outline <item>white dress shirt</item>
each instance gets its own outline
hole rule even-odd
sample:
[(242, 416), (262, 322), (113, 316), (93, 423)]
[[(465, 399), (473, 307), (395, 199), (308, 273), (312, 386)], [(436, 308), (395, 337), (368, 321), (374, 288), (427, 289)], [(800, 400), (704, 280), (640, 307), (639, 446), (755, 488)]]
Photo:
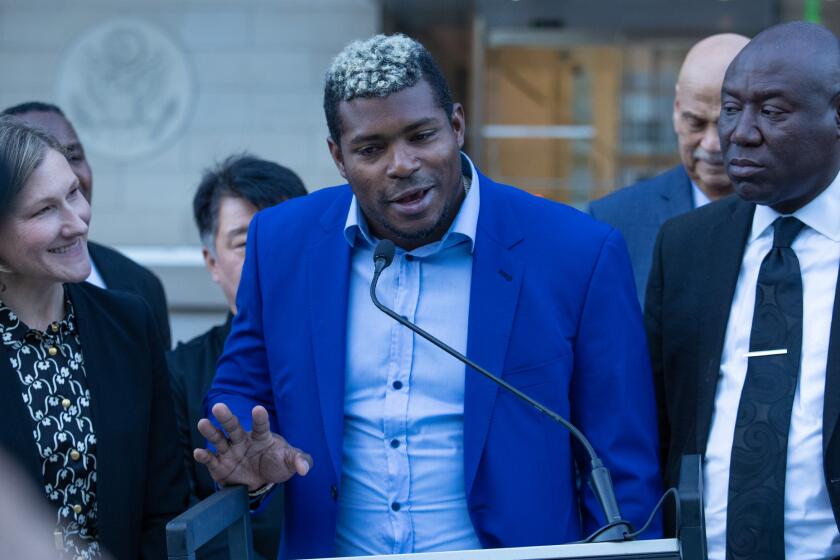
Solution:
[(101, 275), (94, 263), (92, 259), (90, 261), (91, 267), (91, 271), (89, 276), (85, 281), (94, 285), (103, 289), (107, 289), (104, 280)]
[[(806, 206), (792, 214), (806, 225), (791, 245), (800, 263), (803, 289), (803, 329), (800, 373), (793, 404), (788, 442), (785, 490), (785, 541), (786, 557), (800, 559), (833, 558), (840, 555), (840, 539), (825, 484), (822, 447), (822, 422), (828, 348), (840, 254), (840, 174), (827, 189)], [(755, 302), (757, 281), (761, 262), (772, 247), (773, 233), (772, 223), (781, 215), (767, 206), (757, 206), (743, 258), (726, 330), (710, 432), (704, 462), (704, 496), (709, 560), (725, 559), (727, 505), (730, 461), (738, 406), (747, 371), (749, 345)]]

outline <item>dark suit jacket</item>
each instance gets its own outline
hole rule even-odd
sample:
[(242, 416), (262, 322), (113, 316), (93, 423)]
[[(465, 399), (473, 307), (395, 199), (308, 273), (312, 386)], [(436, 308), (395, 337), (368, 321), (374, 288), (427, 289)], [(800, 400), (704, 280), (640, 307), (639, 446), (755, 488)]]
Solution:
[[(215, 492), (216, 486), (206, 467), (196, 462), (193, 457), (193, 449), (206, 446), (206, 441), (197, 428), (197, 421), (205, 416), (203, 400), (212, 384), (218, 360), (229, 332), (232, 316), (226, 322), (185, 343), (179, 343), (175, 349), (167, 354), (181, 445), (187, 472), (191, 482), (191, 502), (196, 503)], [(255, 552), (259, 558), (274, 560), (277, 556), (283, 520), (283, 490), (282, 485), (274, 494), (266, 507), (252, 517), (253, 541)], [(227, 558), (223, 542), (215, 542), (199, 554), (198, 558)]]
[(146, 301), (152, 311), (159, 335), (165, 350), (169, 350), (171, 346), (171, 335), (166, 297), (163, 287), (159, 279), (149, 270), (113, 249), (90, 241), (88, 247), (90, 256), (106, 285), (108, 289), (120, 290), (138, 295)]
[[(657, 240), (646, 299), (645, 318), (660, 410), (662, 444), (666, 459), (665, 476), (667, 486), (678, 482), (680, 457), (685, 454), (705, 453), (709, 432), (725, 334), (731, 305), (741, 265), (742, 256), (751, 227), (755, 206), (732, 196), (670, 221), (663, 225)], [(840, 527), (840, 440), (836, 427), (840, 409), (840, 293), (835, 298), (827, 364), (823, 422), (824, 476), (835, 517)]]
[(692, 210), (693, 206), (691, 182), (683, 166), (679, 165), (655, 177), (618, 190), (590, 204), (589, 212), (591, 216), (610, 225), (619, 230), (625, 239), (633, 266), (633, 270), (639, 301), (643, 305), (648, 276), (651, 266), (654, 243), (660, 227), (668, 219)]
[[(179, 449), (164, 353), (148, 306), (136, 296), (99, 288), (86, 283), (68, 285), (70, 298), (74, 305), (91, 399), (93, 424), (97, 440), (97, 486), (98, 532), (100, 544), (117, 560), (138, 559), (166, 559), (165, 524), (187, 506), (188, 488)], [(42, 493), (41, 465), (32, 434), (33, 427), (21, 397), (21, 386), (7, 358), (0, 360), (0, 409), (4, 412), (0, 443), (33, 479)]]

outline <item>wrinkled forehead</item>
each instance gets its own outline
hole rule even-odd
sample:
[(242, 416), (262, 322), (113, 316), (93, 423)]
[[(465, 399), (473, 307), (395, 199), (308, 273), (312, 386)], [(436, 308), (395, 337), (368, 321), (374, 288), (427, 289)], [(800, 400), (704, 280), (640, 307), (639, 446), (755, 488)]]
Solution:
[(726, 72), (722, 88), (723, 94), (746, 99), (780, 95), (794, 99), (814, 96), (826, 92), (826, 67), (818, 64), (819, 56), (803, 56), (794, 49), (787, 50), (778, 46), (747, 49), (738, 55)]
[(719, 110), (721, 91), (721, 78), (716, 81), (696, 81), (686, 80), (681, 82), (676, 94), (678, 101), (683, 109), (693, 108), (695, 110)]

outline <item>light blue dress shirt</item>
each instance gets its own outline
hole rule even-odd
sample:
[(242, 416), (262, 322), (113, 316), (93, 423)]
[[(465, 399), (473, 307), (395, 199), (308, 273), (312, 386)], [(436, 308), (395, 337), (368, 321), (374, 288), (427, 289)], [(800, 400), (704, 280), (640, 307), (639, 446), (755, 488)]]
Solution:
[[(373, 273), (373, 248), (378, 241), (372, 236), (354, 197), (351, 203), (344, 233), (352, 248), (348, 309), (342, 476), (336, 539), (336, 554), (343, 556), (477, 549), (481, 547), (469, 517), (464, 486), (463, 439), (464, 365), (376, 309), (368, 295)], [(478, 178), (473, 164), (462, 154), (464, 166), (471, 175), (471, 186), (451, 227), (440, 241), (406, 252), (398, 248), (392, 265), (383, 272), (376, 292), (382, 302), (461, 352), (466, 353), (473, 249), (480, 204)]]

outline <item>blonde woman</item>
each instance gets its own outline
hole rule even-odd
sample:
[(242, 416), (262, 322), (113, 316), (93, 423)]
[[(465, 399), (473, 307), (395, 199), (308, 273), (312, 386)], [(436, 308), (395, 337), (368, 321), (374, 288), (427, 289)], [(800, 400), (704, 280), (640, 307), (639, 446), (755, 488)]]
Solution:
[(0, 408), (5, 412), (0, 434), (0, 443), (41, 488), (54, 516), (54, 533), (47, 536), (63, 558), (99, 558), (105, 549), (116, 559), (151, 559), (166, 558), (164, 524), (186, 506), (187, 486), (179, 451), (163, 349), (149, 309), (141, 299), (125, 293), (102, 290), (84, 282), (91, 268), (86, 244), (90, 209), (76, 178), (56, 142), (45, 133), (0, 118)]

